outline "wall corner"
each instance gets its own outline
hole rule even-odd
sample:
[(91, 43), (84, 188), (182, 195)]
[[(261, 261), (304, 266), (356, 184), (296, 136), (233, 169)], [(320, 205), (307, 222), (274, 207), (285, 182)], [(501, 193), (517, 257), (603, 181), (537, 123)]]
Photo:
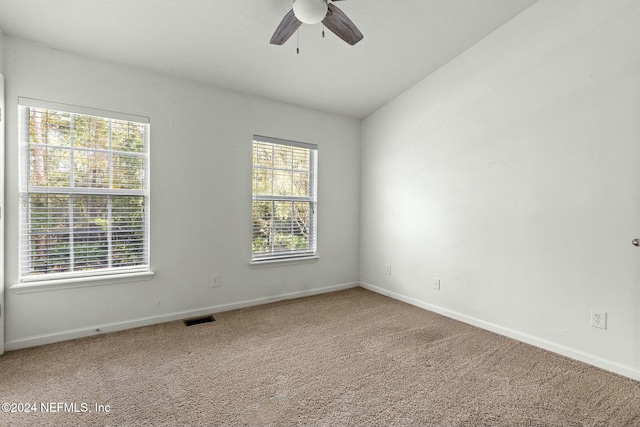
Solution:
[(2, 30), (2, 28), (0, 28), (0, 74), (4, 74), (5, 53), (5, 36)]

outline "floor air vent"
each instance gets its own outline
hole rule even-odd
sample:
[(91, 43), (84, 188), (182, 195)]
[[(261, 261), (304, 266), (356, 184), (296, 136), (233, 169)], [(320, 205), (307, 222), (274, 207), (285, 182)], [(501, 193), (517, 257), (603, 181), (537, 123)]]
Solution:
[(211, 315), (209, 316), (205, 316), (186, 320), (182, 321), (184, 322), (185, 326), (191, 326), (200, 324), (204, 323), (208, 323), (216, 320)]

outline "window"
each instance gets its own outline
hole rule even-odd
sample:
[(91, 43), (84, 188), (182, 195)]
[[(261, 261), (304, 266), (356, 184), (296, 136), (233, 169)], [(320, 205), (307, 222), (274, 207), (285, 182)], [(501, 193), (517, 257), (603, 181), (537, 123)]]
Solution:
[(317, 145), (258, 136), (254, 136), (253, 145), (253, 224), (252, 257), (253, 261), (261, 261), (314, 256), (316, 252), (316, 207)]
[(23, 98), (19, 98), (20, 142), (20, 281), (33, 281), (149, 271), (149, 153), (149, 118), (141, 117)]

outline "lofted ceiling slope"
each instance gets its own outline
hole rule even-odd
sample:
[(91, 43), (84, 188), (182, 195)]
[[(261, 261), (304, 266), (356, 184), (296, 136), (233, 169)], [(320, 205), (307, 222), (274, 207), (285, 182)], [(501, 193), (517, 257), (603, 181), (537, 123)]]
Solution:
[[(6, 35), (31, 41), (69, 52), (177, 76), (212, 85), (357, 119), (364, 118), (425, 77), (466, 50), (531, 5), (537, 0), (348, 0), (336, 4), (347, 14), (364, 34), (364, 40), (352, 47), (328, 31), (323, 40), (321, 24), (304, 26), (283, 46), (270, 45), (269, 40), (283, 17), (292, 7), (291, 0), (0, 0), (0, 28)], [(301, 54), (295, 54), (298, 37)]]

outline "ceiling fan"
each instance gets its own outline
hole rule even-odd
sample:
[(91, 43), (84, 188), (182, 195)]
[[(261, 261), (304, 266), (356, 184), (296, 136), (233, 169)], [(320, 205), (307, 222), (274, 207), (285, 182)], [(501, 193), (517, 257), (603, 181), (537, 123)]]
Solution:
[(292, 10), (287, 13), (277, 28), (272, 37), (270, 43), (276, 45), (283, 45), (296, 31), (303, 23), (310, 24), (316, 24), (321, 22), (327, 28), (350, 45), (354, 45), (363, 39), (363, 35), (351, 20), (337, 7), (332, 3), (339, 0), (294, 0), (293, 6)]

